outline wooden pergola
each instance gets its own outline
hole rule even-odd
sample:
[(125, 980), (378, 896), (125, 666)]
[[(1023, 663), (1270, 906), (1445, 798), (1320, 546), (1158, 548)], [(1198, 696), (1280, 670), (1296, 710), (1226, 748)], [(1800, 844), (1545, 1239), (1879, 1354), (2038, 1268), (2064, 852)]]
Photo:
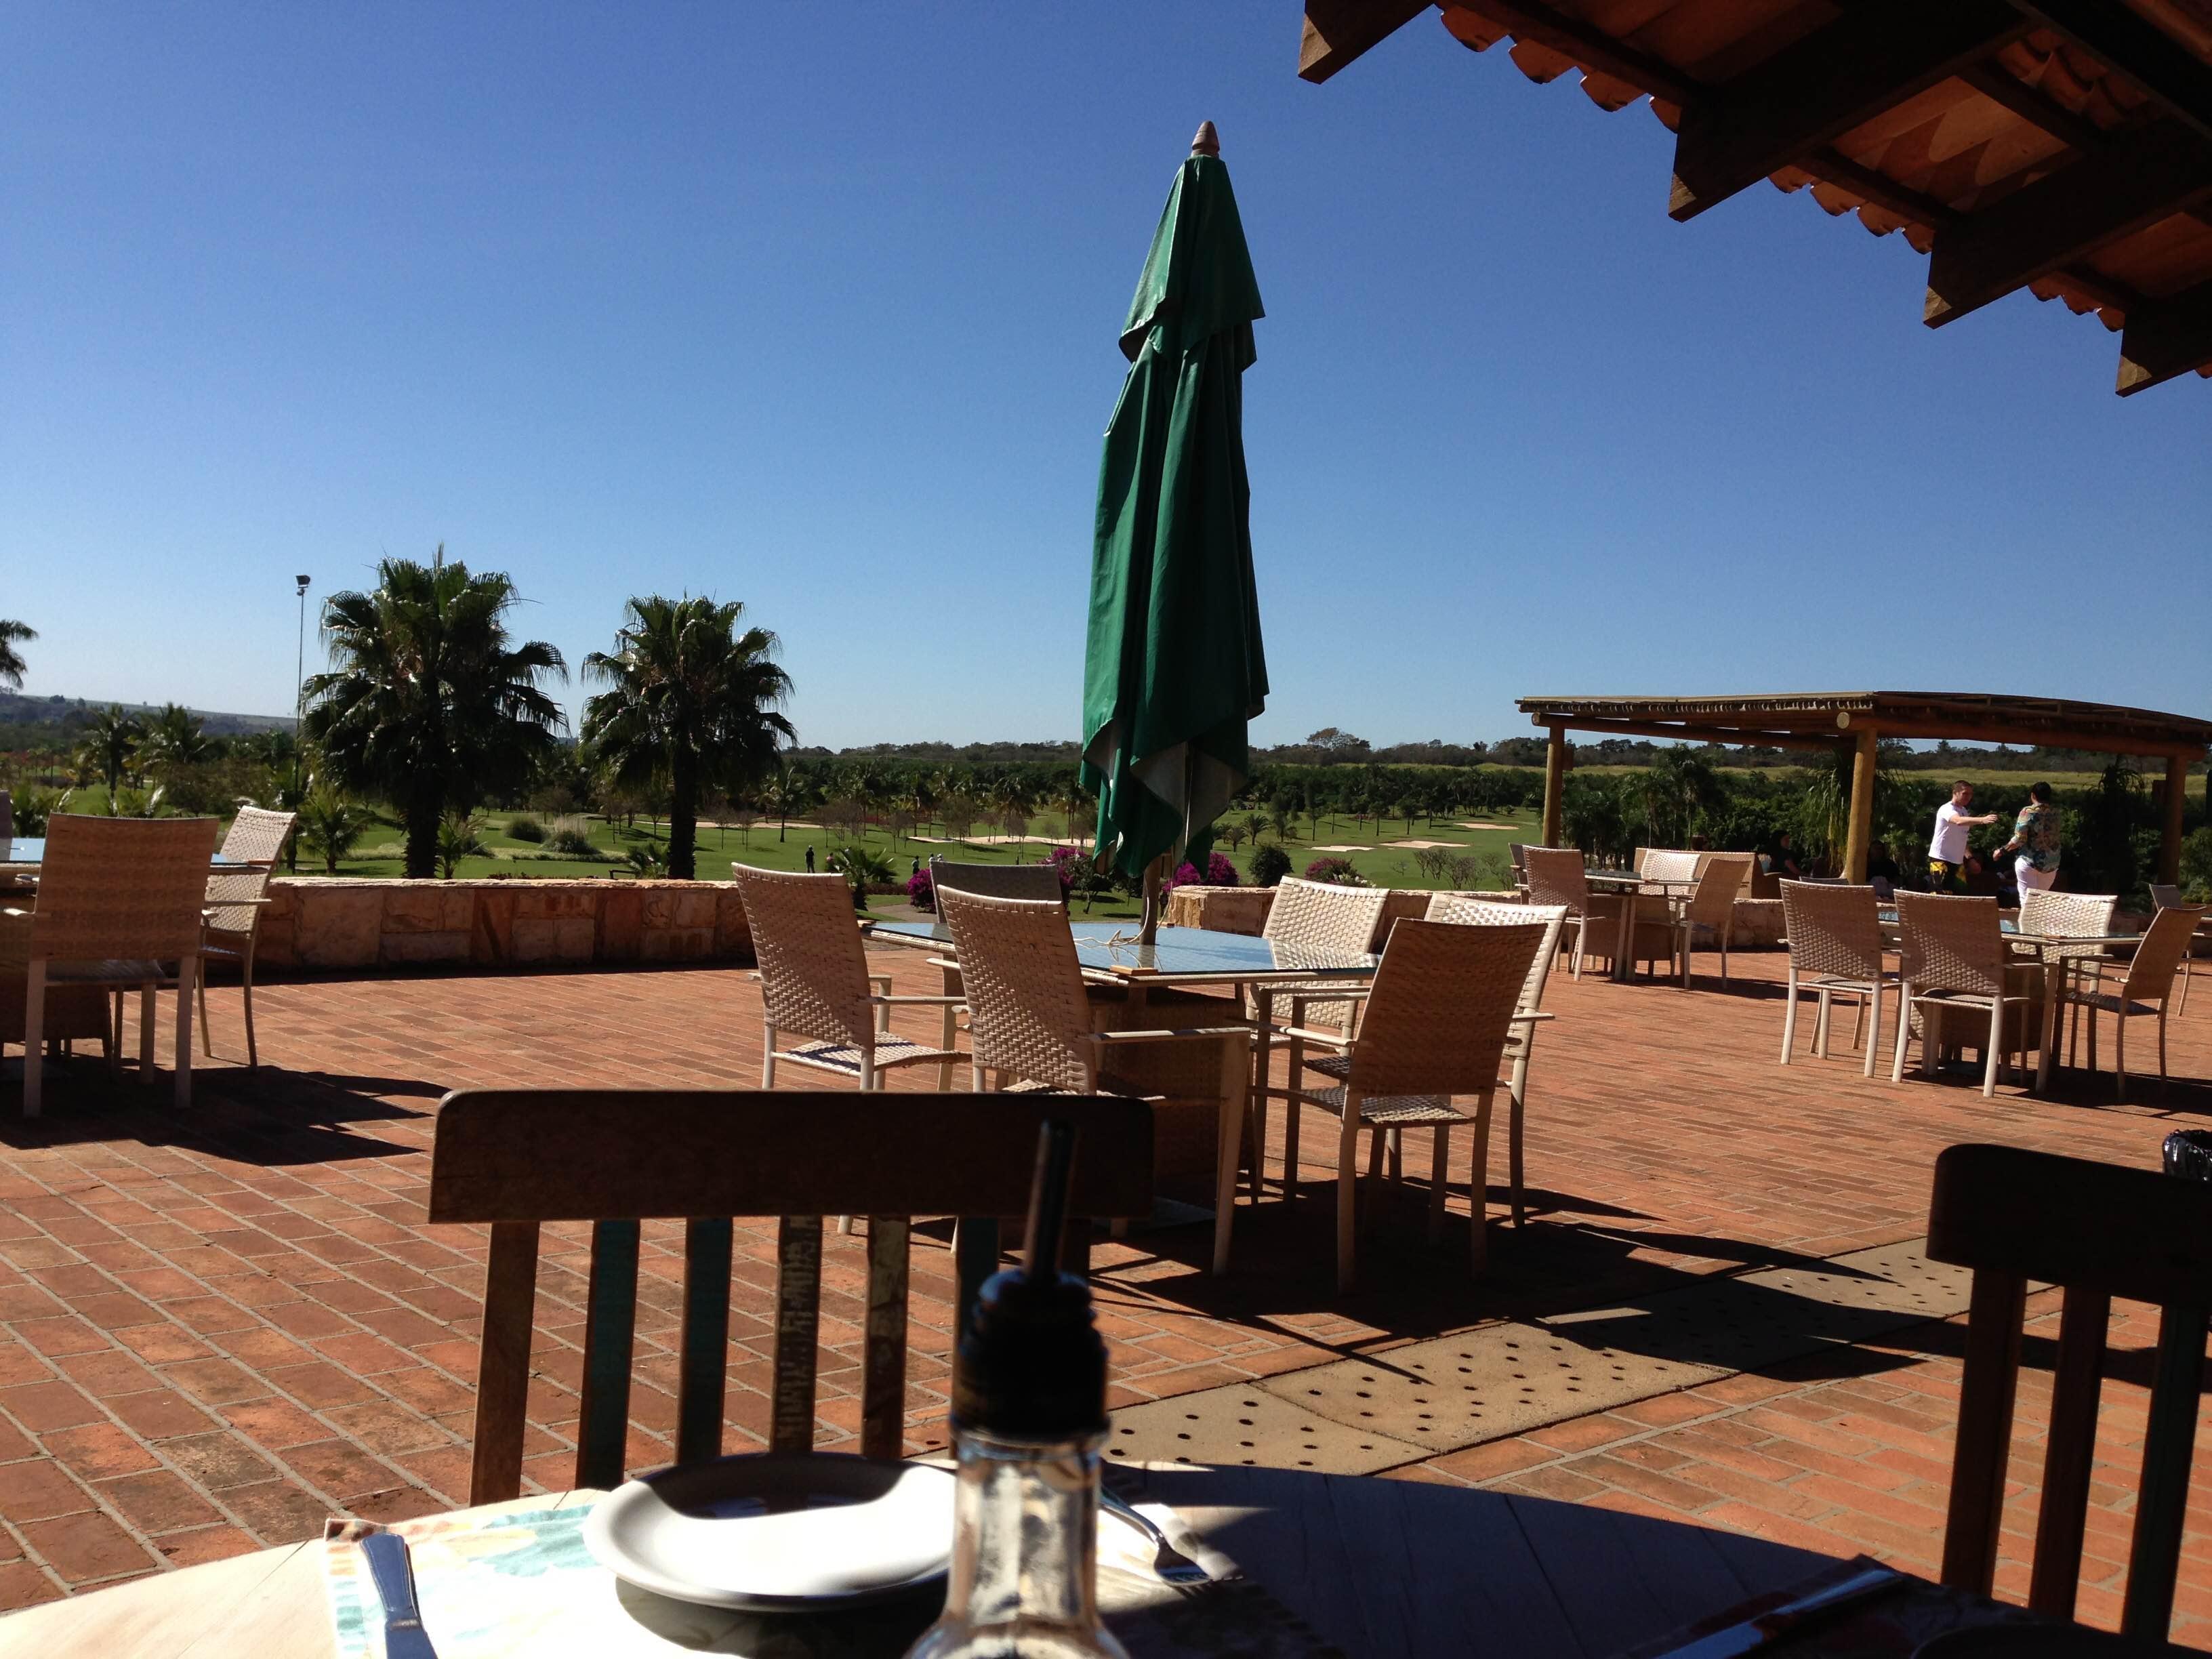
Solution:
[(2212, 722), (2157, 712), (2081, 702), (1972, 694), (1867, 691), (1699, 697), (1527, 696), (1516, 705), (1548, 733), (1542, 838), (1547, 845), (1559, 845), (1564, 776), (1572, 762), (1566, 733), (1584, 731), (1613, 737), (1845, 752), (1853, 757), (1845, 864), (1848, 880), (1865, 879), (1879, 741), (1882, 739), (1948, 739), (1955, 742), (2039, 744), (2106, 753), (2163, 757), (2166, 762), (2160, 880), (2172, 882), (2178, 869), (2188, 768), (2212, 750)]
[[(1875, 235), (1896, 233), (1929, 258), (1923, 322), (1939, 327), (2023, 287), (2122, 333), (2118, 390), (2123, 396), (2192, 371), (2212, 378), (2212, 0), (1449, 0), (1437, 9), (1449, 38), (1479, 53), (1510, 38), (1510, 59), (1540, 84), (1577, 70), (1582, 90), (1607, 112), (1644, 100), (1674, 136), (1669, 216), (1685, 222), (1762, 179), (1810, 195), (1830, 216), (1853, 214)], [(1299, 74), (1324, 81), (1431, 7), (1429, 0), (1306, 0)]]

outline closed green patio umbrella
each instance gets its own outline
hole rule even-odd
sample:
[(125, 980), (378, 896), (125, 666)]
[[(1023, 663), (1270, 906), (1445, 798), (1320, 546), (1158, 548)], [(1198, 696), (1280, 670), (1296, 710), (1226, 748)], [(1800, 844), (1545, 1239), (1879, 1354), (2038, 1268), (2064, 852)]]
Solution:
[(1248, 721), (1263, 710), (1267, 687), (1249, 534), (1249, 489), (1242, 439), (1242, 373), (1256, 359), (1252, 324), (1264, 313), (1234, 198), (1212, 122), (1204, 123), (1170, 191), (1120, 339), (1131, 366), (1106, 434), (1097, 497), (1085, 671), (1083, 784), (1098, 797), (1097, 846), (1100, 862), (1146, 884), (1146, 936), (1157, 926), (1155, 861), (1179, 853), (1203, 856), (1213, 823), (1249, 775)]

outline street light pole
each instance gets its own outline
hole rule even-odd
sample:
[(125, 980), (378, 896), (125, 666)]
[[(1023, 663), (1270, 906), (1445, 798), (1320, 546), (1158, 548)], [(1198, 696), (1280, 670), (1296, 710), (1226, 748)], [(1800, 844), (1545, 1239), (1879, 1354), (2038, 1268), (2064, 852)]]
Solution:
[[(304, 644), (305, 601), (310, 585), (310, 574), (295, 574), (299, 613), (298, 635), (295, 658), (295, 758), (292, 805), (295, 811), (300, 805), (304, 733)], [(296, 873), (296, 835), (288, 841), (288, 868)]]

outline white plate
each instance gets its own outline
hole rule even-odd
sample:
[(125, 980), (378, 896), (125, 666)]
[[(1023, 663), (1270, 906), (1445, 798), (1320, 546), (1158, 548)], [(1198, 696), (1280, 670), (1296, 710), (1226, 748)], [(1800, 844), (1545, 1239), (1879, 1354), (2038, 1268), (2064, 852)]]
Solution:
[(768, 1611), (821, 1607), (891, 1596), (944, 1576), (949, 1566), (953, 1523), (954, 1477), (940, 1468), (830, 1454), (768, 1454), (732, 1457), (662, 1472), (624, 1484), (592, 1509), (582, 1530), (592, 1557), (623, 1580), (659, 1595), (700, 1605)]

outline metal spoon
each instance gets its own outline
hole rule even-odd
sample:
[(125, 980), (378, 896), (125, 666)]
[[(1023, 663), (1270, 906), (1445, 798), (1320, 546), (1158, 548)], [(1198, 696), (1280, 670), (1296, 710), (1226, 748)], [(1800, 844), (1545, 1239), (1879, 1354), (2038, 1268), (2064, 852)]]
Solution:
[(1154, 1545), (1153, 1572), (1164, 1582), (1178, 1586), (1212, 1583), (1211, 1576), (1205, 1568), (1179, 1552), (1158, 1525), (1112, 1491), (1101, 1488), (1102, 1507), (1142, 1532)]

